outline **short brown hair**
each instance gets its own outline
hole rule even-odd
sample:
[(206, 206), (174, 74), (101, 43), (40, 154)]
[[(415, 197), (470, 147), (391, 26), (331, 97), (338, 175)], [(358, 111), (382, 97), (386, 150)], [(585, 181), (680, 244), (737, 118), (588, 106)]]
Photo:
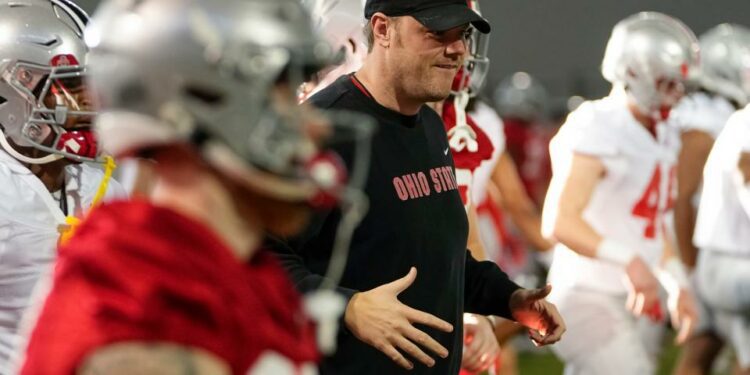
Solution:
[(363, 28), (363, 33), (365, 37), (367, 48), (368, 53), (373, 51), (372, 50), (374, 45), (374, 34), (370, 20), (369, 21), (368, 19)]

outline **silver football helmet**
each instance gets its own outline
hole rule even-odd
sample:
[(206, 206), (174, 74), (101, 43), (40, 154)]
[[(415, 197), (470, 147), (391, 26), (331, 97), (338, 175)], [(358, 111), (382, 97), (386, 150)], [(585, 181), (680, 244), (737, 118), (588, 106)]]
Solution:
[[(335, 54), (328, 44), (319, 39), (303, 6), (296, 0), (110, 0), (101, 5), (86, 32), (86, 40), (91, 49), (90, 59), (92, 84), (101, 102), (101, 115), (96, 123), (103, 148), (117, 155), (154, 146), (175, 143), (193, 143), (214, 167), (266, 195), (285, 200), (305, 202), (320, 193), (341, 188), (341, 169), (332, 158), (323, 157), (304, 127), (313, 119), (306, 118), (301, 108), (286, 101), (289, 95), (295, 103), (296, 89), (308, 75), (327, 65)], [(347, 118), (339, 122), (350, 125), (329, 130), (330, 135), (360, 141), (365, 140), (369, 122), (353, 114), (338, 114)], [(364, 167), (352, 167), (351, 174), (360, 173)], [(358, 155), (370, 154), (363, 148), (357, 148)]]
[[(67, 0), (0, 0), (0, 131), (0, 144), (5, 152), (24, 163), (42, 164), (65, 158), (77, 161), (96, 161), (98, 154), (93, 132), (88, 130), (95, 114), (84, 78), (87, 48), (83, 40), (84, 28), (88, 18), (85, 12)], [(34, 147), (44, 152), (45, 156), (32, 156), (20, 149)]]
[(525, 72), (517, 72), (501, 81), (495, 90), (493, 96), (495, 108), (503, 118), (516, 118), (529, 121), (545, 117), (549, 100), (547, 91), (536, 78)]
[(699, 81), (702, 87), (733, 100), (742, 107), (750, 102), (750, 29), (739, 25), (721, 24), (711, 29), (702, 35), (699, 40), (701, 51), (701, 64)]
[[(656, 117), (664, 117), (665, 100), (677, 101), (679, 97), (674, 98), (664, 93), (675, 91), (684, 93), (684, 84), (690, 74), (695, 74), (699, 60), (699, 45), (693, 32), (678, 19), (656, 12), (641, 12), (619, 22), (614, 28), (606, 48), (602, 66), (602, 73), (605, 79), (614, 84), (623, 87), (643, 113)], [(675, 103), (667, 103), (667, 107)]]

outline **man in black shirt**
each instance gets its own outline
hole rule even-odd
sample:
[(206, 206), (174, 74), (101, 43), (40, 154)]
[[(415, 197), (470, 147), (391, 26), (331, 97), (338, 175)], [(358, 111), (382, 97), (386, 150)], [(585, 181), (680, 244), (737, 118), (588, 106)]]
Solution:
[[(489, 23), (467, 7), (466, 0), (368, 0), (365, 11), (370, 51), (362, 69), (356, 73), (342, 77), (309, 100), (316, 107), (362, 112), (372, 116), (378, 123), (372, 146), (372, 162), (365, 190), (370, 200), (370, 210), (354, 233), (347, 266), (338, 290), (348, 298), (337, 353), (323, 362), (320, 370), (325, 374), (395, 374), (407, 372), (425, 374), (457, 374), (460, 368), (462, 342), (461, 324), (463, 311), (514, 319), (530, 328), (530, 336), (540, 346), (558, 341), (565, 328), (554, 306), (543, 300), (550, 289), (524, 290), (513, 283), (493, 262), (477, 262), (466, 250), (468, 224), (455, 179), (453, 163), (441, 118), (424, 103), (445, 99), (465, 54), (469, 24), (484, 34), (490, 31)], [(329, 262), (335, 234), (341, 215), (335, 210), (315, 220), (306, 235), (277, 248), (280, 258), (298, 287), (304, 292), (318, 288)], [(410, 359), (415, 359), (424, 364), (415, 366)]]

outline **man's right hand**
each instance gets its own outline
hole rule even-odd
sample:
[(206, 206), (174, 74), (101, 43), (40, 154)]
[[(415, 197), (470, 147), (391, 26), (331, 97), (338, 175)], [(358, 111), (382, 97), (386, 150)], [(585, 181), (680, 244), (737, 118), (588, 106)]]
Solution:
[(434, 359), (425, 353), (421, 348), (425, 348), (443, 358), (448, 357), (449, 351), (428, 335), (412, 325), (416, 323), (435, 328), (445, 332), (450, 332), (454, 329), (452, 325), (430, 314), (412, 308), (403, 304), (398, 300), (397, 296), (411, 285), (416, 278), (417, 271), (413, 266), (405, 277), (365, 292), (356, 293), (349, 302), (346, 308), (344, 320), (347, 327), (358, 339), (376, 348), (385, 354), (395, 362), (406, 369), (413, 369), (413, 363), (405, 358), (400, 352), (406, 353), (431, 368), (435, 363)]
[(629, 283), (629, 292), (626, 306), (634, 315), (639, 317), (645, 315), (654, 321), (661, 322), (664, 318), (664, 314), (662, 310), (659, 295), (659, 283), (655, 276), (649, 267), (640, 257), (635, 256), (625, 268)]

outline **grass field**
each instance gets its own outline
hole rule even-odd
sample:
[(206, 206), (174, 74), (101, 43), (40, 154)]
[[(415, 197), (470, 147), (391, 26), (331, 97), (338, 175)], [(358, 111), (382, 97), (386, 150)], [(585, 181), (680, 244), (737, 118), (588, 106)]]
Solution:
[[(526, 352), (519, 355), (519, 374), (524, 375), (548, 375), (562, 374), (563, 368), (563, 364), (549, 351), (540, 351), (537, 353)], [(661, 356), (660, 365), (657, 375), (672, 375), (679, 353), (679, 348), (670, 344), (664, 351)], [(717, 372), (713, 375), (729, 375), (729, 372)], [(672, 342), (670, 337), (668, 342)]]
[[(519, 373), (522, 375), (547, 375), (562, 374), (563, 370), (563, 365), (551, 352), (539, 353), (541, 354), (523, 353), (519, 356)], [(678, 355), (678, 349), (672, 346), (663, 353), (658, 375), (671, 375)]]

